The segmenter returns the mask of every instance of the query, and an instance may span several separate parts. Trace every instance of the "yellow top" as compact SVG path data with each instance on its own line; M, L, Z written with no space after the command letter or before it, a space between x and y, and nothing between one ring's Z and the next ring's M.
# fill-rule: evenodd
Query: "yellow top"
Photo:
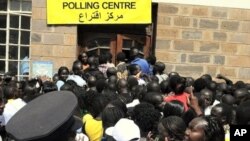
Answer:
M102 139L103 135L103 131L102 122L101 120L97 120L92 117L93 116L89 114L85 114L87 115L84 115L83 120L82 118L84 125L85 123L85 127L84 128L87 135L88 136L90 141L100 141Z

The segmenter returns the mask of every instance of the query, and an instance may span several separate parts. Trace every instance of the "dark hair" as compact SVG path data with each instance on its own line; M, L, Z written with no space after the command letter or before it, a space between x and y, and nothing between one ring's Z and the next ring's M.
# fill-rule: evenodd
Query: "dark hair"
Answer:
M147 86L147 91L150 92L160 92L161 90L159 83L154 81L152 81L148 83Z
M116 77L117 71L115 67L111 67L107 69L106 73L108 78L111 76L115 75Z
M119 61L125 62L126 57L125 53L121 52L120 51L117 55L116 60Z
M99 64L106 64L108 60L107 57L107 55L105 54L100 54L99 57Z
M119 120L120 119L125 117L125 113L118 107L107 107L103 110L102 115L102 124L104 129L108 128L109 127L114 126Z
M161 74L163 74L163 73L165 69L165 64L162 62L156 62L153 68L153 73L156 74L157 72Z
M155 107L151 104L146 102L142 102L134 107L133 111L131 113L131 117L139 127L144 134L143 136L149 132L149 131L153 131L154 132L157 128L157 123L158 123L161 116L160 112L154 108Z
M170 77L169 81L169 85L172 90L176 95L181 94L182 94L186 87L186 82L184 77L181 77L177 75L173 75L175 76Z
M154 55L149 55L146 59L149 64L154 65L155 65L157 59L156 58Z
M163 118L160 122L163 126L168 135L168 139L171 141L183 141L185 136L186 125L185 124L182 118L181 118L177 116L170 116L166 118Z
M92 91L88 91L87 93L86 91L86 96L84 100L84 103L86 106L87 111L95 118L99 116L108 103L109 102L107 98L103 95L102 95L99 93Z
M13 99L17 97L18 95L18 91L17 87L13 86L7 86L3 87L3 90L4 98L8 100L9 99Z
M58 74L60 77L60 73L61 74L63 70L65 70L69 72L69 69L65 66L61 66L58 70Z
M46 93L53 91L57 91L57 89L58 89L56 84L50 81L45 81L43 84L43 92Z
M207 122L207 126L206 124L204 128L205 137L205 141L224 141L225 139L225 134L224 129L222 125L217 119L210 116L206 116L202 117L199 118L201 118Z
M172 116L176 116L180 117L184 114L185 110L184 105L183 103L177 100L173 100L169 102L168 102L164 105L163 114L164 112L164 117Z
M169 81L168 80L164 80L160 83L161 91L162 93L167 94L171 92L171 88L169 86Z
M237 107L236 112L236 120L237 124L242 125L249 125L250 123L250 111L249 113L250 109L250 101L246 101L244 102L243 102Z

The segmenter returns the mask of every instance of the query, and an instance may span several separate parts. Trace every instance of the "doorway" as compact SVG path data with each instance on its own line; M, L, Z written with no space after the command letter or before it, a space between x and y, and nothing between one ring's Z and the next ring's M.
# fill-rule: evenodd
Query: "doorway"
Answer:
M112 60L115 65L116 63L116 55L120 52L124 52L128 60L129 56L129 51L131 47L138 47L141 55L145 58L150 55L154 54L155 44L157 13L157 4L153 2L152 7L152 24L128 24L106 25L102 24L98 25L78 25L77 29L78 33L78 53L84 51L88 52L88 55L99 55L106 52L110 52L113 56Z

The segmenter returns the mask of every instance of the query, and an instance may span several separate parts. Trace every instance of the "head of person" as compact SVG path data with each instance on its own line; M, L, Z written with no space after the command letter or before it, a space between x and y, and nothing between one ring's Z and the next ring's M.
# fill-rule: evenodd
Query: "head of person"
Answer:
M171 89L176 95L181 94L183 93L186 87L186 82L185 78L177 75L170 77L169 81L169 85Z
M111 76L116 76L117 75L117 71L115 67L111 67L109 68L108 68L106 73L108 78Z
M194 78L190 77L186 77L186 85L187 87L192 86L193 86L194 82Z
M97 81L95 76L89 76L87 82L89 88L97 86L96 85L96 83Z
M204 102L206 108L207 107L213 105L213 104L215 100L215 96L214 92L206 88L204 90L203 88L200 92L201 96L201 98Z
M106 64L108 60L107 55L105 54L100 54L99 57L99 64Z
M199 78L195 80L193 86L194 86L194 90L195 92L199 92L203 89L206 88L207 84L206 80L201 78Z
M239 105L249 94L248 90L245 88L239 88L241 89L236 89L233 93L235 100L235 104Z
M185 137L185 141L224 141L225 136L224 129L222 125L217 119L210 116L206 116L202 117L197 117L192 120L189 124L187 130L186 128Z
M81 61L77 60L75 61L74 61L72 66L72 70L75 75L77 75L81 76L83 71L83 67Z
M212 78L210 74L204 74L200 77L203 79L208 82L211 82L212 80Z
M121 52L119 52L116 57L116 60L119 62L125 62L126 57L125 53Z
M163 94L167 94L171 92L171 88L169 86L169 81L168 80L164 80L160 83L161 91Z
M132 75L137 75L141 70L140 66L137 64L132 64L128 66L129 74Z
M65 81L66 81L67 78L69 74L69 69L67 67L63 66L61 66L58 70L58 75L60 80Z
M107 105L109 102L109 100L105 96L101 94L96 92L92 92L88 91L86 94L86 96L84 100L84 103L86 106L87 111L95 118L101 116L101 114L103 110Z
M43 92L46 93L54 91L57 91L58 89L56 84L50 81L46 81L44 82L43 83Z
M243 102L237 107L236 112L236 123L239 125L250 125L250 111L249 113L250 107L250 101L246 101L244 102Z
M3 87L3 95L6 100L18 98L18 88L14 86L10 85Z
M177 100L172 100L172 101L165 103L163 111L164 117L173 116L183 117L181 116L183 115L185 111L184 104L181 102Z
M161 113L153 107L153 108L148 107L144 107L144 109L140 104L135 106L132 112L132 116L131 117L132 119L138 126L140 129L142 138L143 137L147 137L148 133L151 132L155 136L157 132L157 126L159 121L161 117Z
M78 59L78 60L82 62L82 64L86 65L87 63L88 65L88 57L87 52L83 52L79 54Z
M101 120L102 118L102 123L104 130L115 125L120 119L125 117L126 114L125 114L123 110L116 106L108 106L102 111Z
M181 118L177 116L171 116L161 119L158 125L158 130L160 138L160 141L183 141L185 136L186 125L185 124L182 118Z
M95 56L92 56L88 57L88 63L90 66L90 68L94 69L98 67L99 63L99 61Z
M233 106L235 103L235 99L232 95L228 94L224 94L221 98L221 103L228 104L226 105Z
M156 56L152 55L149 55L146 59L147 62L151 65L155 65L156 61Z
M132 47L130 50L130 60L134 60L135 58L139 56L139 49L135 47Z
M143 101L146 102L147 102L155 106L155 108L159 110L160 111L164 110L163 109L164 104L165 104L163 101L163 95L162 97L161 93L155 92L149 92L145 94L143 98Z
M150 92L161 92L161 89L159 83L154 81L152 81L148 83L147 86L147 91Z
M226 104L222 103L215 105L211 110L211 116L218 119L223 125L230 124L232 121L232 107Z
M107 62L111 63L112 61L113 56L110 52L106 52Z
M42 141L54 141L52 140L68 141L75 138L76 130L82 128L82 123L80 118L73 116L73 113L77 105L77 99L73 93L66 91L57 91L55 92L51 92L40 96L30 102L16 113L9 121L6 126L6 131L11 139L18 140ZM51 122L55 120L57 122Z
M173 76L179 76L179 73L175 72L170 72L168 75L169 78Z
M163 74L165 69L165 64L162 62L158 62L160 61L156 62L153 68L153 74Z

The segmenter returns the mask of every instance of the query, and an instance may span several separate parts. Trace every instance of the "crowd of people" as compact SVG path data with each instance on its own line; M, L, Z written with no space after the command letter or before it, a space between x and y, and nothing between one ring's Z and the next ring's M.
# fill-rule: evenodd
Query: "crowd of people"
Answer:
M39 78L34 78L23 81L15 81L14 76L6 75L1 79L0 92L0 117L1 125L0 134L2 140L22 140L45 141L67 141L71 140L82 141L191 141L220 141L229 140L230 125L241 125L250 123L250 102L249 96L250 88L250 84L241 81L233 82L228 78L220 74L216 78L223 80L217 83L209 74L205 74L197 78L181 76L178 72L166 72L164 63L157 60L155 56L150 56L145 59L140 57L138 48L131 48L129 58L122 52L118 53L116 59L118 65L112 64L112 55L108 53L97 56L91 56L84 52L80 53L77 60L72 63L72 69L62 65L51 81L46 81Z

